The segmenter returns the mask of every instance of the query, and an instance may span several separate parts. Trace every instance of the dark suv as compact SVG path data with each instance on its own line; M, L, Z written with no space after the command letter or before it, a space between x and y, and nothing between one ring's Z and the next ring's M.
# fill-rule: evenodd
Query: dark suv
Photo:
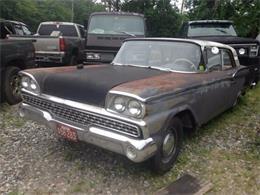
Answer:
M180 37L184 38L197 39L213 41L222 43L227 44L233 47L237 52L240 63L242 65L248 66L251 72L249 82L251 82L247 84L254 84L259 81L260 73L260 68L259 47L259 43L257 40L249 38L238 37L233 25L233 22L228 20L199 20L195 21L191 21L184 23L179 34Z
M9 20L0 20L0 34L1 39L5 39L8 34L21 35L30 35L32 34L30 30L29 30L27 25L21 22Z

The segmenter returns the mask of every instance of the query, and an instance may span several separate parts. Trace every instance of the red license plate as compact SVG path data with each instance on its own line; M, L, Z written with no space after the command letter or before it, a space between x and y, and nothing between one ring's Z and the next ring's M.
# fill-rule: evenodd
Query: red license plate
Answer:
M61 124L57 124L57 134L66 139L73 141L78 141L78 138L76 130L72 128Z

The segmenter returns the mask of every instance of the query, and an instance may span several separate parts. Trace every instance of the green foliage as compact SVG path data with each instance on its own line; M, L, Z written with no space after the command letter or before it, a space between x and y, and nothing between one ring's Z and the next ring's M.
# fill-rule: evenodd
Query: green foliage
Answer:
M47 21L71 21L72 17L74 22L84 24L90 14L95 11L116 10L120 9L122 11L143 13L147 19L147 24L149 32L149 36L153 36L174 37L178 31L182 21L188 20L207 19L218 19L233 20L239 35L255 37L260 31L260 0L184 0L185 4L186 12L185 14L181 14L175 4L177 0L174 1L168 0L101 0L100 3L95 3L98 1L90 0L0 0L0 18L22 21L30 26L35 32L40 22ZM74 6L74 16L72 16L72 1Z
M0 0L0 17L5 19L21 21L27 24L35 32L40 22L49 21L71 21L72 17L72 1L74 4L74 22L84 24L84 22L88 17L90 13L97 11L104 11L105 7L100 4L97 4L90 0Z

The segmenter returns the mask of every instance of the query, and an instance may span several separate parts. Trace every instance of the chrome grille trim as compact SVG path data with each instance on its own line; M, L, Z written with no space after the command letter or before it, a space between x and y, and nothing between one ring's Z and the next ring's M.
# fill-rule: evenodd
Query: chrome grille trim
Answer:
M23 92L22 94L23 102L30 105L35 107L49 112L56 118L64 119L70 122L76 123L87 127L90 125L100 127L102 127L108 130L119 132L119 133L134 137L140 138L141 137L141 133L139 127L135 125L120 121L98 114L90 112L84 110L80 110L69 106L54 102L43 98L28 94Z

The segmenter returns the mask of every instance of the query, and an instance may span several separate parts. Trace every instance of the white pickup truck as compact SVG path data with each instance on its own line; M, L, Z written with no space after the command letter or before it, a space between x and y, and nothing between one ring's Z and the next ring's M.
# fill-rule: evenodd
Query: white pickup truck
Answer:
M11 35L10 34L9 39L18 39L20 40L29 39L33 40L35 48L35 52L36 56L35 58L36 62L39 66L45 66L68 65L74 65L82 61L83 56L85 39L84 37L85 31L83 26L79 24L67 22L42 22L39 26L36 34L34 35L23 36Z

